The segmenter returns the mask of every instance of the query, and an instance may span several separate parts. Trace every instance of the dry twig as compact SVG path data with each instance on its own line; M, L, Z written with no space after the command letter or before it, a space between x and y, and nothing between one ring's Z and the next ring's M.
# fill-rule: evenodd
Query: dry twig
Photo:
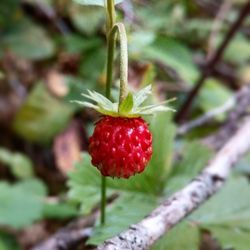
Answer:
M221 114L223 114L227 112L235 106L236 100L236 96L234 96L228 100L225 104L206 113L202 116L198 118L186 123L182 125L178 128L177 133L179 135L183 135L195 128L203 125L212 120L217 116Z
M66 250L76 246L85 239L85 240L90 237L94 223L98 214L96 211L95 213L90 215L90 216L77 220L74 221L67 226L63 228L46 240L37 245L32 248L32 250Z

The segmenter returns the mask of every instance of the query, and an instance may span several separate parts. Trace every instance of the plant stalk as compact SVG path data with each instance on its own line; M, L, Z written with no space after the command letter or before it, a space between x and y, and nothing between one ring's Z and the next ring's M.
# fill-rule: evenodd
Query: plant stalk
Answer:
M101 176L101 224L103 225L105 224L106 204L106 178L105 176Z
M114 0L106 0L106 4L107 16L107 37L113 27L116 21L116 17L115 8Z
M112 42L110 41L109 36L110 33L115 23L116 16L115 13L115 9L114 0L106 0L107 21L107 29L106 34L108 47L107 52L107 62L106 83L106 89L105 94L108 99L110 99L111 95L111 91L113 71L113 64L115 49L115 38L113 39L114 41ZM103 225L105 224L106 204L106 177L102 175L101 180L101 224Z
M118 32L120 47L120 86L119 107L122 101L127 97L128 93L128 86L127 88L128 80L128 58L127 39L125 27L122 23L116 23L115 19L116 19L114 3L114 0L106 0L107 20L107 58L106 81L106 89L105 94L108 99L112 98L111 97L111 89L113 78L113 64L115 52L116 44L116 36ZM104 225L105 223L106 193L106 178L102 175L101 192L101 224ZM120 111L118 107L118 112Z
M108 38L108 53L107 74L107 90L106 94L110 95L110 91L112 83L113 65L114 54L116 41L116 35L118 32L120 47L120 88L119 107L122 102L127 96L128 92L128 54L127 41L127 37L125 27L122 23L116 23L111 30L109 35Z

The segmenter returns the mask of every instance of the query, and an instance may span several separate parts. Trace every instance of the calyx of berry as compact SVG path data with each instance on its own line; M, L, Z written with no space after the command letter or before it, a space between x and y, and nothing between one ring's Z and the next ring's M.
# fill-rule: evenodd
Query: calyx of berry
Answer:
M93 102L85 101L72 101L86 107L92 108L104 115L115 117L123 117L132 118L139 117L143 115L151 115L157 112L174 111L175 110L165 105L165 104L170 102L174 100L174 99L167 100L163 102L156 104L143 106L144 101L152 94L152 89L151 85L149 85L137 92L138 93L133 94L129 92L126 97L121 103L117 102L112 102L104 96L97 92L93 91L87 90L87 94L84 93L81 95Z

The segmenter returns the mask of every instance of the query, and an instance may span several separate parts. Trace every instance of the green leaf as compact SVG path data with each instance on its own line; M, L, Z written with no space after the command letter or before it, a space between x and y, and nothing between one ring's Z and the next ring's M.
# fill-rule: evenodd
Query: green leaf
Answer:
M181 189L191 181L191 179L198 175L198 174L206 165L213 154L212 150L198 141L188 141L181 147L180 152L183 152L181 156L181 160L177 161L174 166L171 178L170 177L168 181L165 188L165 194L168 195L177 191Z
M129 37L129 48L130 56L135 57L137 60L138 54L140 54L143 50L143 49L153 43L155 39L156 34L153 31L137 30L134 32L131 31ZM148 81L147 84L149 83ZM150 82L152 82L151 80Z
M168 249L173 250L179 250L183 249L188 250L197 250L199 249L199 245L200 237L199 230L197 226L189 224L188 222L182 222L182 223L178 225L170 231L167 235L162 237L152 248L152 250L164 250Z
M92 83L85 80L84 82L81 78L79 78L72 76L67 75L67 76L64 77L65 83L68 89L68 91L67 95L63 98L66 103L69 103L73 101L71 100L78 100L82 98L82 97L81 93L87 91L87 89L92 89L95 87ZM75 110L78 110L83 108L78 106L80 105L75 105Z
M127 97L123 100L119 107L119 113L124 114L126 114L130 112L133 108L134 102L132 93L128 93Z
M94 5L101 6L105 6L105 1L107 0L74 0L75 2L80 4L87 5ZM117 4L122 2L124 0L114 0L114 3Z
M78 215L78 210L75 206L65 203L58 203L52 204L54 203L48 204L50 203L45 203L43 209L43 216L44 218L55 219L63 219L61 220L68 219L74 217Z
M250 245L250 238L249 236L250 232L237 229L220 227L210 227L209 229L211 230L213 235L219 242L223 247L223 249L246 250L248 250Z
M20 15L21 10L19 9L20 5L20 0L1 0L0 3L0 27L3 28L8 28L12 26L14 22L20 21L20 16L18 19L17 15L18 11Z
M93 234L89 240L88 239L88 244L98 245L102 243L106 240L120 233L126 229L132 224L139 222L146 215L156 206L156 200L154 197L146 195L134 195L132 192L127 194L122 194L110 208L108 208L106 216L107 220L104 227L99 225L95 226Z
M235 177L228 181L225 186L220 192L215 195L205 204L192 215L191 219L196 221L200 223L204 226L218 225L227 227L236 228L240 228L246 230L250 230L250 209L249 211L250 203L250 186L246 179L241 177L237 178Z
M43 144L51 141L53 137L65 128L74 112L74 108L70 104L66 104L62 101L59 100L50 94L42 83L38 83L33 89L30 93L28 97L16 116L13 125L15 132L27 140Z
M28 178L33 176L33 165L31 161L28 157L23 154L17 153L13 153L3 148L0 148L0 162L4 163L6 166L10 167L10 169L13 175L18 178L23 179Z
M27 226L31 224L42 216L43 202L43 196L35 194L30 185L28 189L23 186L24 182L16 185L10 185L4 182L0 182L0 201L1 199L0 208L0 225L7 225L18 229ZM27 187L27 184L24 185Z
M195 82L199 75L199 72L192 58L192 52L183 44L177 41L167 37L161 36L156 39L154 43L147 47L148 48L143 49L142 56L148 59L160 61L165 64L169 66L179 74L181 78L191 84Z
M236 64L241 64L241 65L249 61L250 55L250 48L249 39L241 35L239 35L235 37L229 45L225 52L224 58L231 63Z
M155 183L155 188L156 193L161 192L170 173L172 168L173 152L175 133L176 135L176 129L175 125L171 121L171 117L172 117L170 113L157 113L152 119L150 123L150 129L153 135L153 155L148 167L148 175L154 179L153 183Z
M87 38L86 37L75 34L68 34L62 37L61 36L60 42L61 42L63 46L65 51L69 52L67 53L76 54L86 52L102 45L102 41L99 37Z
M0 231L0 250L21 250L21 248L17 242L17 240L11 235L7 233L3 232Z
M210 158L212 157L213 153L212 149L198 141L199 140L195 140L193 141L189 141L185 142L180 151L183 152L181 156L181 160L175 165L174 170L174 175L184 175L190 178L192 178L198 174L207 164Z
M23 191L27 191L28 193L32 193L32 194L40 197L44 197L46 196L48 192L47 187L42 181L38 179L32 178L33 179L28 179L24 181L18 183L14 186L16 187L23 190Z
M105 13L102 8L93 6L83 6L72 3L71 7L69 9L69 14L72 21L72 22L76 28L84 34L88 35L92 35L96 33L98 29L102 26L105 20Z
M82 161L75 165L75 170L69 173L69 178L68 185L70 189L68 194L71 199L76 202L81 204L81 212L84 214L88 214L95 205L99 202L100 198L99 190L101 185L101 180L100 175L96 169L91 164L91 160L89 154L83 154Z
M80 69L79 67L81 78L82 76L85 80L86 79L92 83L93 88L96 87L97 89L96 79L100 79L100 76L103 77L102 72L104 72L105 68L106 56L106 52L104 44L102 44L102 46L95 47L95 48L91 50L86 53L85 54L83 62L80 65ZM95 65L95 67L92 66ZM103 84L105 83L104 81Z
M202 89L197 101L198 101L198 105L203 109L203 111L207 112L213 109L221 106L227 102L232 95L231 91L227 88L221 83L214 79L210 78L211 79L206 80L205 84L203 89ZM221 117L220 115L219 119L223 118L223 116Z
M244 177L244 175L247 176L249 175L250 177L250 153L249 153L245 155L242 159L237 162L236 167L236 172L242 174Z
M16 25L16 29L11 29L4 35L2 40L1 40L0 44L2 48L7 49L19 56L26 59L39 60L48 58L54 55L55 49L53 42L50 39L44 29L39 26L35 25L28 20L20 20Z

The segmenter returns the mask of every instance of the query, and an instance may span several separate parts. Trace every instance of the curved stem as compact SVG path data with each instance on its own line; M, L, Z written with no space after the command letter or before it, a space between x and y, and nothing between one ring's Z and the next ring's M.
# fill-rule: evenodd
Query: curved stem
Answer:
M116 35L118 32L120 44L120 91L119 104L127 97L128 91L127 82L128 84L128 57L127 38L126 31L124 25L121 23L116 23L111 30L108 39L108 54L107 75L107 84L109 88L109 90L108 88L109 93L105 93L110 95L110 88L112 84L113 63L115 46L116 40Z

